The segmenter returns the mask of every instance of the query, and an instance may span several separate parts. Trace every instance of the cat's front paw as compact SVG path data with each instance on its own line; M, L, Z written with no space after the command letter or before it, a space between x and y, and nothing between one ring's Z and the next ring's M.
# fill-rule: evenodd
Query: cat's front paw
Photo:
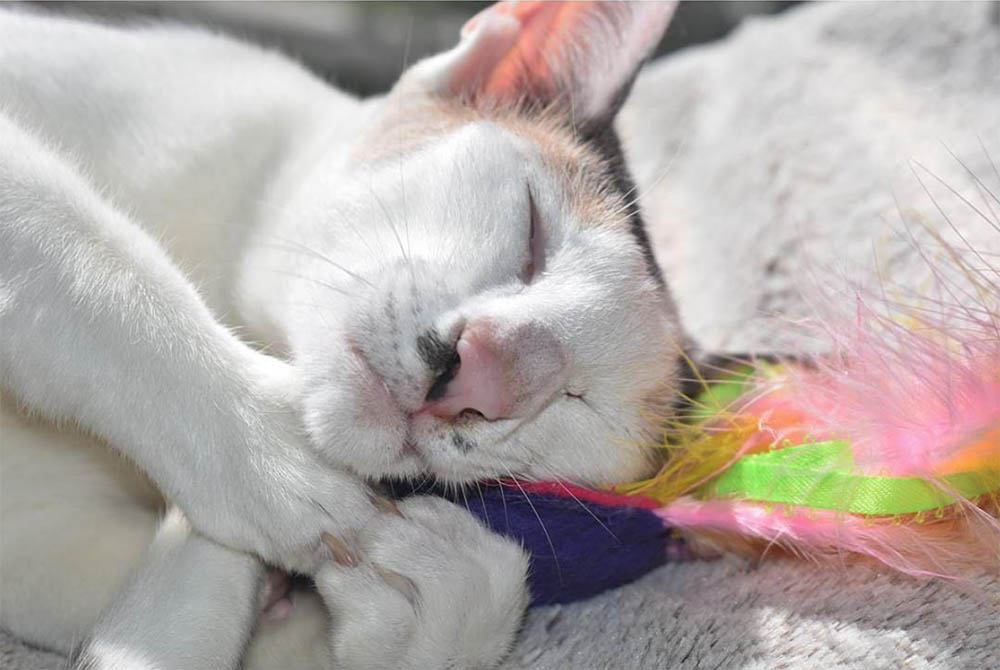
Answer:
M454 670L495 667L510 648L529 600L526 583L527 557L517 544L486 529L465 510L437 497L415 497L399 503L400 514L382 513L360 533L342 544L334 542L336 561L326 564L316 575L316 583L332 614L331 650L335 669Z

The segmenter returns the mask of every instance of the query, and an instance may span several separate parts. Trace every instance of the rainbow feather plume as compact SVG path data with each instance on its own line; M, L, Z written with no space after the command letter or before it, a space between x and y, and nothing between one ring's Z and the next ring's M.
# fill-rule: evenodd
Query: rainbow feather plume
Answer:
M694 400L692 416L672 423L663 439L670 456L655 478L620 488L620 492L659 500L662 521L703 541L757 551L775 546L812 559L864 555L911 575L956 577L971 569L1000 570L1000 288L999 274L973 250L964 255L937 236L951 272L934 271L952 299L960 295L967 300L933 301L918 297L905 303L856 292L852 319L827 317L822 326L835 346L829 355L778 365L751 362L720 385L709 386Z

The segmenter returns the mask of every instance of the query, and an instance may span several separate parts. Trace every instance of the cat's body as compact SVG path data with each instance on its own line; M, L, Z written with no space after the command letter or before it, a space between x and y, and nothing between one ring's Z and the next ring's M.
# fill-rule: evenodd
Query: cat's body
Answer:
M37 643L65 648L81 639L152 538L162 499L144 478L89 437L27 419L13 407L94 433L136 462L207 538L192 533L180 515L171 515L145 559L80 650L80 663L104 667L225 667L237 664L256 616L264 560L312 574L334 618L331 655L345 667L461 667L496 663L510 642L525 604L524 558L517 547L486 532L463 511L435 499L403 502L401 518L377 502L367 479L432 474L451 483L512 475L604 482L631 478L648 466L649 408L670 400L680 333L669 297L653 268L609 124L634 71L666 25L670 8L566 9L526 6L480 16L457 49L416 65L385 99L361 102L334 90L283 57L198 31L172 28L116 29L14 12L0 12L0 378L3 390L3 626ZM599 60L557 42L538 81L510 71L539 56L530 32L568 23L578 31L629 45ZM271 631L297 658L324 663L327 643L321 607L305 595L290 623ZM278 648L259 641L250 658L291 667ZM333 534L334 562L320 537ZM270 353L245 345L229 328Z

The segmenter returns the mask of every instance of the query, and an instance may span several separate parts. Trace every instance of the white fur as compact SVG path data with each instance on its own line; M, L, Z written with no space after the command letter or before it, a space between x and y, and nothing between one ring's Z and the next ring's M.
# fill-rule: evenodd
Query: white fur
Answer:
M316 574L319 591L330 608L333 622L332 653L335 668L364 670L421 670L425 668L475 668L495 666L505 656L529 597L524 584L528 561L520 548L485 529L464 510L436 497L413 497L398 504L404 516L384 515L364 529L356 542L362 554L369 557L375 566L344 567L329 562ZM372 613L380 614L376 627L371 625Z
M231 550L194 533L179 510L173 509L166 517L141 565L108 608L102 614L90 632L91 639L74 661L81 667L113 668L123 670L203 668L236 668L257 614L257 597L265 574L260 562L248 554ZM205 621L230 621L228 626L206 626Z
M602 482L631 477L646 464L644 399L670 383L678 331L668 295L647 272L640 248L624 227L585 225L535 144L493 122L477 121L389 159L365 161L353 144L390 104L406 105L404 96L362 103L329 88L283 58L204 33L168 27L126 31L12 12L0 12L0 385L8 394L3 412L3 626L38 643L63 648L81 640L114 589L123 587L81 650L81 658L105 667L234 667L242 657L261 569L239 549L288 568L312 572L334 617L330 651L342 667L473 667L494 665L511 642L525 604L524 557L512 543L490 535L465 512L441 501L415 500L402 504L405 520L377 511L363 477L431 474L455 482L512 475ZM493 323L529 389L516 418L449 425L431 417L410 421L435 377L417 353L416 338L429 330L451 339L468 323ZM312 631L322 612L308 596L285 628L260 631L245 662L253 668L327 658ZM16 402L46 420L78 425L134 461L207 539L172 517L130 580L122 581L151 534L158 496L147 489L136 506L136 479L90 439L30 422L9 407ZM529 184L538 208L545 245L545 271L525 283ZM324 560L323 530L345 539L357 550L362 565L349 569ZM405 82L418 89L436 77L424 66ZM233 335L235 327L282 358L266 355ZM475 445L467 454L454 447L456 430ZM559 360L544 378L536 373L541 360Z

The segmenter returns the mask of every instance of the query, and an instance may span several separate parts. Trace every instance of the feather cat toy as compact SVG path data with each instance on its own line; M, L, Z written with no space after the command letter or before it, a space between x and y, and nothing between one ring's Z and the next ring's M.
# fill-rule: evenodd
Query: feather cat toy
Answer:
M667 461L655 477L608 491L595 491L557 482L506 482L460 500L496 531L520 538L532 555L532 587L535 604L575 601L630 581L665 562L693 555L680 534L697 544L760 554L779 548L810 559L866 557L913 576L956 578L970 569L1000 570L1000 321L998 272L980 269L942 241L951 268L959 270L972 304L918 300L903 305L858 293L853 320L826 318L823 329L835 345L831 354L802 363L777 364L748 361L713 384L703 379L703 391L691 400L688 415L671 421L662 438ZM937 279L955 295L955 276L936 269Z

